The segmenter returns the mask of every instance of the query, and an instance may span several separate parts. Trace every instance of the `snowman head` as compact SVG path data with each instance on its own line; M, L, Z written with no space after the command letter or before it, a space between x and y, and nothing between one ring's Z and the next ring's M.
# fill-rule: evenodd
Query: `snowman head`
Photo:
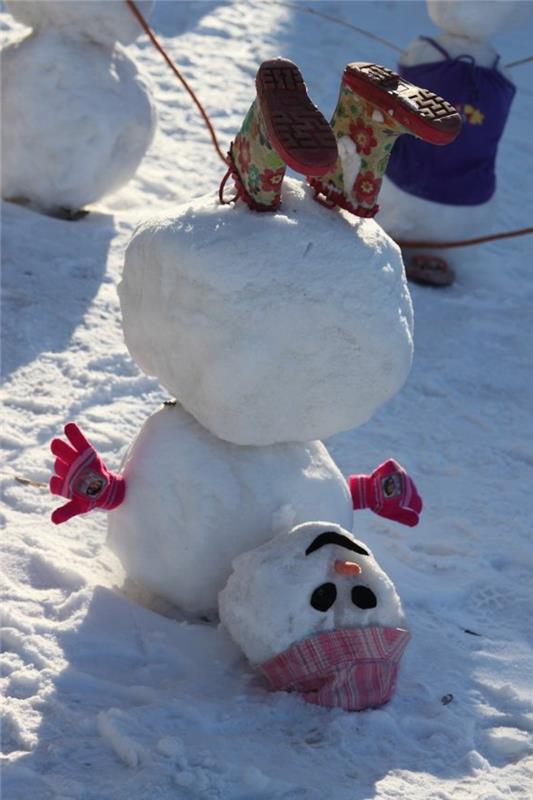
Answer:
M14 18L38 31L53 29L60 31L72 38L83 38L108 46L113 46L117 41L127 45L143 32L124 0L40 0L5 0L6 6ZM153 5L153 0L136 0L136 4L143 15L149 14Z
M521 0L476 0L427 0L428 11L432 20L436 25L447 33L457 36L461 36L478 41L486 41L496 34L513 27L521 22L530 11L530 3L525 3Z
M235 559L233 572L219 598L220 616L230 634L248 658L265 676L273 689L294 690L311 702L329 706L339 705L351 711L377 706L389 700L395 688L398 663L410 636L402 627L404 618L400 600L392 582L379 566L369 548L338 525L320 522L301 524L288 533L282 533L264 545Z

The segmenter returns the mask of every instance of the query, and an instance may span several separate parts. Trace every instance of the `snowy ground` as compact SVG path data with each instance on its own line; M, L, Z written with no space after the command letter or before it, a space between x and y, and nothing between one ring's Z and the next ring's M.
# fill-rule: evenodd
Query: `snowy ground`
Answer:
M419 798L490 800L532 797L533 708L530 633L532 615L530 522L533 457L531 326L533 239L523 238L452 252L459 282L444 292L413 288L416 322L416 358L406 389L367 425L328 442L343 471L366 471L391 454L408 465L426 501L423 522L413 531L362 513L357 520L357 536L367 539L401 593L413 633L395 700L381 710L355 714L310 707L294 696L267 694L223 632L159 615L126 598L119 566L105 547L105 517L96 515L56 528L47 520L55 503L45 491L16 483L14 474L46 482L51 464L47 444L69 418L84 426L112 468L118 465L120 452L164 396L156 382L141 375L123 345L116 289L125 245L137 220L215 188L222 171L201 121L182 89L144 38L129 49L152 75L161 129L135 180L80 223L59 222L6 203L3 207L5 423L3 427L4 571L3 689L6 696L2 744L5 762L5 800L225 799L232 800ZM223 143L230 141L252 97L252 80L259 61L282 53L300 63L313 97L328 114L335 103L341 69L348 60L378 60L393 67L395 53L348 30L275 3L157 2L153 26L204 100ZM531 224L532 64L514 70L519 91L500 154L500 212L494 230ZM372 3L326 3L314 5L405 45L417 34L433 30L422 4L389 1ZM533 31L531 24L498 41L505 62L530 54ZM8 16L1 14L7 30L16 28Z

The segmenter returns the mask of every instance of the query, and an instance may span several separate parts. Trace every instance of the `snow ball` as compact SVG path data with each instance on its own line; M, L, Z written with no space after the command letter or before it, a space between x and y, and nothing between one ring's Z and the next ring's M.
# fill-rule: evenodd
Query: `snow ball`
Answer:
M529 3L525 3L521 0L493 0L489 3L484 0L427 0L428 10L430 17L437 26L449 33L475 40L487 40L496 34L514 27L522 22L531 11Z
M390 235L399 240L426 240L436 242L452 241L471 237L473 231L485 232L490 228L491 222L497 214L497 196L492 197L488 202L473 206L463 206L440 203L410 194L395 185L391 180L384 176L380 197L380 209L376 218L379 223ZM442 251L432 251L429 246L423 253L434 252L442 258Z
M184 611L195 615L216 613L218 592L222 589L231 571L231 562L237 555L266 541L280 530L280 523L298 524L312 517L332 519L342 525L351 527L353 515L352 505L346 482L321 442L282 444L259 448L238 446L216 439L179 406L167 406L149 419L128 452L123 471L126 482L125 502L108 515L109 543L120 559L128 576L155 594L177 605Z
M302 182L285 179L282 208L276 213L254 213L243 204L221 206L215 196L206 196L181 207L175 215L150 221L139 227L127 249L122 282L119 287L125 337L131 355L148 375L155 375L196 419L218 437L238 444L259 445L323 438L363 423L402 387L409 371L412 357L412 308L399 249L374 220L363 220L336 210L328 210L314 202Z
M152 140L157 116L150 97L149 86L123 48L118 46L109 52L93 42L67 40L54 30L47 30L39 35L31 35L6 47L3 52L1 82L3 105L0 121L3 152L3 170L2 193L5 198L23 198L46 211L61 208L78 209L119 188L132 177Z
M261 663L284 651L294 644L320 632L342 628L357 628L371 626L402 626L405 622L400 600L392 582L379 566L367 545L354 537L340 526L329 522L313 522L300 525L289 532L285 532L259 547L236 558L233 564L233 572L219 597L220 618L231 636L252 664ZM359 575L341 575L334 568L336 560L354 562L362 569ZM331 606L316 608L317 590L326 593L325 587L329 587ZM322 535L331 532L338 535L314 550ZM374 595L374 603L361 603L359 597ZM357 545L365 554L354 552L350 545Z
M15 19L39 32L51 28L68 37L79 39L84 38L100 44L111 46L117 41L127 45L144 32L124 0L116 0L112 3L108 0L5 0L5 6ZM150 13L153 6L153 0L136 0L136 5L146 18Z

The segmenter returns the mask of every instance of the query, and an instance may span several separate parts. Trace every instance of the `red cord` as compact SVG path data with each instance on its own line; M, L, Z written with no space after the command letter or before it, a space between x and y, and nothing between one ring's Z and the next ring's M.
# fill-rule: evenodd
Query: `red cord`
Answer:
M224 197L224 190L228 179L232 173L232 169L230 165L220 184L219 189L219 200L220 204L230 204L238 200L241 194L237 191L234 197L227 200Z
M415 249L424 249L428 248L439 249L443 249L470 246L492 241L514 237L533 233L533 226L508 232L502 232L475 238L446 242L413 241L405 240L395 240L400 247Z

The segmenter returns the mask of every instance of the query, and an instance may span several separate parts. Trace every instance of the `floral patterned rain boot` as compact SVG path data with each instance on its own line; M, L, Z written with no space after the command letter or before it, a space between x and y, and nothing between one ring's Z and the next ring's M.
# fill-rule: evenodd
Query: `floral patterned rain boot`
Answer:
M307 95L306 87L297 65L286 59L279 58L262 63L257 73L256 80L257 96L246 116L239 132L231 146L227 157L229 169L220 187L220 202L233 202L223 200L223 190L228 177L232 174L238 194L231 200L242 198L250 208L259 211L273 211L280 207L282 182L287 166L305 175L320 176L334 169L338 158L336 140L329 124Z
M315 190L315 199L330 207L339 206L361 217L373 217L379 209L377 202L383 176L393 147L398 136L408 133L436 145L448 144L458 135L461 125L461 117L453 106L434 93L411 84L389 69L371 63L357 62L346 66L342 79L338 103L331 124L337 139L349 136L362 160L355 181L347 180L340 157L334 170L321 177L308 176L308 181Z

